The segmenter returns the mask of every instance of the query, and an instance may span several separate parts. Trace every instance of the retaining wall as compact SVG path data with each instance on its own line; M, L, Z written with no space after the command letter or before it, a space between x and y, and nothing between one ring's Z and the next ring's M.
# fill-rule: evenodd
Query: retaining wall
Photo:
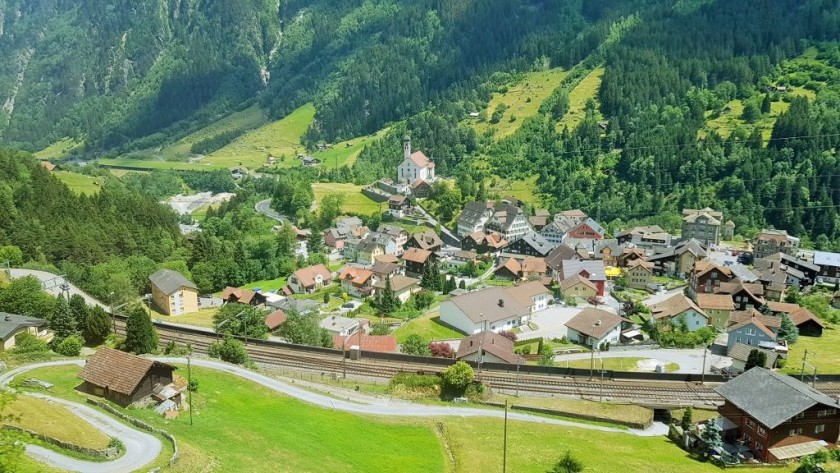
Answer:
M18 426L5 424L2 427L3 430L13 431L23 433L60 448L80 453L87 456L101 458L115 458L119 456L119 452L117 448L110 447L102 449L95 449L79 446L69 442L64 441L36 432Z
M602 417L598 416L565 411L560 410L517 405L512 404L507 407L515 410L531 412L542 414L553 415L583 420L601 422L625 426L636 429L644 429L650 427L653 422L652 415L650 420L646 423L635 422ZM485 405L504 408L504 404L496 402L484 402Z

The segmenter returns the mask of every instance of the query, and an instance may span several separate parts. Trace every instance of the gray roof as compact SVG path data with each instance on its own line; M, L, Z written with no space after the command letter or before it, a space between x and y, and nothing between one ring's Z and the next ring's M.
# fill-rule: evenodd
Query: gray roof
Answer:
M31 327L39 327L47 325L47 320L2 312L0 312L0 341L6 341L20 332L22 328Z
M800 413L816 405L820 404L835 408L840 407L833 399L790 376L780 374L759 367L755 367L715 389L720 395L768 428L775 428Z
M277 307L287 312L290 311L295 311L302 315L317 309L320 305L320 303L316 301L307 299L297 299L287 298L279 303Z
M758 350L766 354L766 363L764 367L774 367L779 356L777 352L773 350L763 349L756 346L748 345L741 343L735 343L735 345L728 351L727 356L739 361L746 362L752 350Z
M466 204L459 219L459 222L471 226L476 224L483 216L486 210L489 208L487 202L480 202L474 201Z
M758 275L754 274L748 267L740 263L736 263L729 266L730 269L735 276L740 280L749 283L757 281L759 279Z
M543 237L539 233L531 231L525 234L520 240L527 244L535 250L541 255L547 255L555 246L549 242Z
M562 262L562 271L563 279L574 276L585 270L589 275L587 279L591 281L602 281L606 280L605 272L605 268L603 260L584 260L580 261L576 260L567 260Z
M840 253L834 253L819 251L814 251L814 263L817 265L823 266L840 267Z
M480 323L486 320L487 324L517 316L530 315L530 309L524 306L508 291L501 287L492 287L454 297L448 302L455 305L474 323Z
M196 285L187 279L177 271L166 269L162 269L149 276L149 279L153 285L166 295L169 295L177 291L182 287L197 289Z

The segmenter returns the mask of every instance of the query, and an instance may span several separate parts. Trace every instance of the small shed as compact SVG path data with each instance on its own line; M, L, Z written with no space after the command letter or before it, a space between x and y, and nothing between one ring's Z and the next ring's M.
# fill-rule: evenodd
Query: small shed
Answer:
M84 392L103 397L121 406L125 407L146 397L152 395L155 389L173 383L174 366L134 355L110 348L100 348L88 361L78 376L84 381L81 388Z

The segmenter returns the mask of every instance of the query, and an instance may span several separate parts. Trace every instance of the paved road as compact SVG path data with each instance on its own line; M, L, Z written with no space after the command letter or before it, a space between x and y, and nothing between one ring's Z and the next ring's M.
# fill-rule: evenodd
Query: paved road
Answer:
M609 351L596 353L596 366L598 356L606 358L641 358L657 360L663 364L670 362L679 364L679 373L701 373L703 364L703 349L641 349L639 350ZM555 361L558 366L564 366L562 361L571 360L590 359L591 353L560 355L555 357ZM706 359L706 371L708 372L714 364L723 362L724 365L728 364L729 358L709 353Z
M281 222L286 220L286 216L275 211L270 207L271 199L267 199L257 202L255 205L255 211L266 216L267 217Z
M27 455L52 467L75 472L96 473L128 472L137 470L154 461L162 451L161 441L155 436L133 428L101 412L86 405L38 393L24 393L26 395L46 400L52 403L59 404L80 418L82 422L87 422L107 436L119 438L125 446L125 455L112 461L94 462L76 459L36 445L26 445L25 450ZM81 366L85 362L81 360L61 360L22 367L0 375L0 386L7 385L16 375L35 368L75 364Z
M12 268L10 272L13 279L29 276L33 276L50 286L46 291L56 296L61 293L61 289L56 283L57 275L48 272L35 270ZM68 286L68 290L70 294L78 294L84 298L88 305L101 307L107 311L109 307L94 298L67 281L65 281Z
M461 238L440 223L442 234L443 232L442 238L446 244L455 246L460 247ZM439 222L421 206L417 203L415 207L433 226L437 226Z

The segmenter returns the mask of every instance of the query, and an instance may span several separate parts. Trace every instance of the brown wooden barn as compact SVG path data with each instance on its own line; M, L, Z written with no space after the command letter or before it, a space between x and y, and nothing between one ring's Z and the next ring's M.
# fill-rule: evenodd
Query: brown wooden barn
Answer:
M152 394L155 386L167 386L173 382L173 372L176 368L168 364L148 359L113 349L102 347L88 361L78 376L84 381L81 389L85 392L103 397L121 406L125 407Z

